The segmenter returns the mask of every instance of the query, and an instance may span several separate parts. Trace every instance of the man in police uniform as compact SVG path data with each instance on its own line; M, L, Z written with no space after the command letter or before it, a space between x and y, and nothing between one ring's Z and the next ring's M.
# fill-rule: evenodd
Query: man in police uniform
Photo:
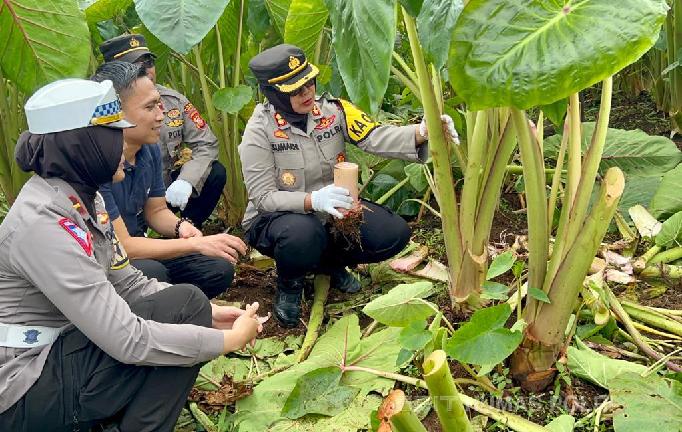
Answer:
M38 90L25 105L29 130L21 135L16 146L16 160L22 170L36 172L22 189L0 227L0 273L0 431L23 431L86 430L105 422L112 431L171 431L196 378L201 363L240 348L254 338L261 327L255 315L257 305L246 310L211 305L205 295L193 285L166 285L146 278L126 260L125 250L120 247L97 189L104 182L123 179L122 163L123 135L120 129L133 126L125 120L111 81L97 82L75 79L57 81Z
M266 50L254 57L248 64L268 101L257 105L246 127L239 150L249 201L243 222L247 241L262 253L275 259L278 273L277 292L274 304L275 315L284 326L295 326L299 323L301 294L306 273L315 271L330 274L331 286L344 292L357 292L360 288L359 282L344 269L355 264L382 261L398 253L409 240L410 232L406 222L386 208L368 201L362 201L363 213L359 244L330 234L329 216L343 218L342 209L349 209L353 202L348 190L333 185L333 170L336 163L345 160L345 142L355 145L366 151L388 157L423 162L428 155L426 128L417 125L397 126L379 124L351 103L328 95L315 96L315 84L318 68L308 62L302 50L295 46L283 44ZM444 126L453 139L457 137L450 118L443 115Z
M182 216L191 220L199 228L210 215L217 204L226 181L225 167L217 160L218 154L218 144L217 139L194 105L183 95L172 89L156 84L164 109L164 119L159 144L163 158L164 174L164 182L166 186L166 200L174 210L180 209ZM156 83L155 55L149 51L144 36L136 34L122 35L104 42L99 47L106 63L113 60L142 64L151 80Z

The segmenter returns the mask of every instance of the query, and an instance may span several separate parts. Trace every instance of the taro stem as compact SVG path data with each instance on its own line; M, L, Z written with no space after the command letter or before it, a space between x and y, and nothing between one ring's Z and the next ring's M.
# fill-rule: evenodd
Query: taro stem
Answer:
M392 390L382 403L377 412L377 415L383 424L378 431L412 432L426 432L426 429L412 410L402 390ZM391 428L386 425L390 423Z
M414 19L403 10L403 15L413 56L421 96L429 135L429 147L434 167L436 191L439 197L440 210L444 236L444 240L449 266L449 290L451 299L455 304L455 282L459 273L459 263L461 263L463 251L460 230L460 224L450 162L448 145L442 130L437 98L429 74L417 33Z
M617 166L608 170L601 185L599 196L567 253L550 285L548 293L551 303L544 303L537 310L537 316L529 316L527 309L525 317L529 324L522 344L512 356L511 371L515 378L519 380L523 388L533 391L539 391L552 381L554 374L554 365L556 358L564 343L565 330L583 281L612 218L616 211L618 202L623 192L625 180L622 172Z
M442 350L436 350L427 357L423 365L424 373L424 377L435 409L441 424L443 432L473 432L473 428L467 416L452 377L448 366L446 353Z

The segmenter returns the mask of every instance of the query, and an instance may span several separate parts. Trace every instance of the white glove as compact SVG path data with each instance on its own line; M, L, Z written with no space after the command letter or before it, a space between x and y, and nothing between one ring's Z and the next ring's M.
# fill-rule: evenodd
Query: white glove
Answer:
M451 117L446 114L440 116L442 124L445 126L444 128L447 132L454 143L458 145L460 144L458 134L454 127L454 123ZM423 118L419 126L419 131L420 135L426 139L428 139L428 132L426 124L426 120L427 119Z
M192 192L192 185L188 182L181 179L177 179L169 185L166 191L166 200L170 205L174 207L178 207L183 211Z
M338 187L333 184L331 184L311 193L311 202L313 210L318 211L323 211L330 214L338 219L342 219L343 216L336 208L350 209L352 207L353 199L346 188Z

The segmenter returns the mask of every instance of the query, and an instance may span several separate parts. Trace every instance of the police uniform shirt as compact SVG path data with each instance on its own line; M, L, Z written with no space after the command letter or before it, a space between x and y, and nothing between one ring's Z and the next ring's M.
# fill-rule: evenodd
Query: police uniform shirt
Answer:
M165 197L165 187L163 183L160 149L155 145L143 145L136 155L135 165L124 162L125 177L123 181L116 183L110 183L101 187L100 192L104 199L107 210L112 220L122 217L130 236L144 236L146 228L142 217L144 206L149 197Z
M172 181L170 173L176 169L174 165L181 157L181 151L183 143L191 150L191 159L182 165L178 177L190 183L199 194L210 172L212 162L218 158L218 146L217 139L194 105L183 95L172 89L157 84L164 111L164 117L159 144L163 158L163 172L165 184L169 185Z
M258 104L246 127L239 150L249 201L242 224L247 230L258 213L285 211L304 213L304 199L306 194L333 183L333 168L336 163L345 160L345 142L356 145L365 151L386 157L414 161L425 161L428 156L428 147L426 143L417 148L414 125L403 126L381 125L349 102L326 95L317 98L314 108L308 116L307 130L303 131L290 125L274 108L270 103Z
M96 220L90 217L71 186L60 179L45 179L34 175L24 186L0 227L0 323L64 328L73 324L107 354L123 363L142 365L164 365L187 366L210 360L221 354L223 347L223 334L220 330L194 326L165 324L139 318L130 309L127 303L158 291L168 285L148 279L128 263L124 251L118 243L108 215L100 196L95 201ZM21 398L39 377L51 346L47 344L33 348L19 348L0 347L0 412L4 412Z

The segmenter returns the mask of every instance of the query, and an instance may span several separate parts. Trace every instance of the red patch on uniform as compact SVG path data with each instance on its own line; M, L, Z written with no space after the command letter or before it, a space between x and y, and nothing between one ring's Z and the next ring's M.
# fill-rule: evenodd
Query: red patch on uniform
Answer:
M77 210L80 215L84 216L86 215L86 211L84 207L80 202L77 197L73 196L69 196L69 200L72 202L73 208Z
M58 221L60 226L72 236L81 246L88 256L92 256L92 248L93 250L91 233L84 230L77 225L71 220L67 218L63 218Z
M335 115L333 115L329 117L322 117L319 121L318 125L314 128L317 130L321 130L329 128L333 123L335 119Z
M311 112L313 116L317 116L321 115L321 112L317 104L315 104Z
M201 116L197 109L191 103L187 103L184 107L184 111L190 118L197 128L202 129L206 126L206 122Z
M337 164L338 163L340 163L345 162L346 158L345 159L345 154L344 152L340 152L336 157Z
M289 139L288 135L283 131L279 129L278 129L274 131L274 135L276 138L285 139Z
M283 127L283 126L287 125L287 121L284 119L282 115L276 112L274 115L274 118L276 122L279 127Z

